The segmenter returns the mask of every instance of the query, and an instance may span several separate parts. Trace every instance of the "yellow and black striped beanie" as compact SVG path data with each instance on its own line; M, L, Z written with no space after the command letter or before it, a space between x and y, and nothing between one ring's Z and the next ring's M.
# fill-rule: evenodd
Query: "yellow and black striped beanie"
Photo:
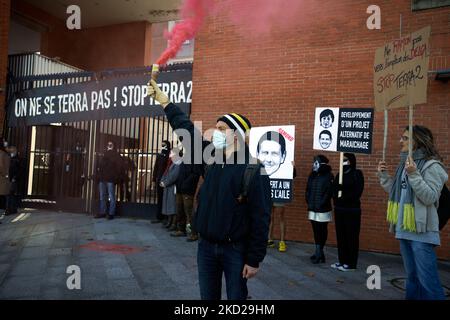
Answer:
M249 120L244 116L236 113L228 113L230 114L226 114L216 120L218 121L222 121L226 123L230 128L235 130L240 133L243 139L245 139L246 134L251 128L251 124Z

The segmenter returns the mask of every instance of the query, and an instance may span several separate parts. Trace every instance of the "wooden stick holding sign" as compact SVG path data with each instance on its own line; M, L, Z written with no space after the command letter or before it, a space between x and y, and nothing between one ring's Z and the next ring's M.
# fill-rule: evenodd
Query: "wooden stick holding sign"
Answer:
M342 152L340 152L340 156L339 173L339 185L341 186L343 183L343 163L344 153ZM342 190L339 190L338 193L338 198L342 197Z
M413 147L413 105L409 105L409 135L408 148L409 154L408 152L409 157L412 157Z
M388 111L386 108L384 111L384 131L383 148L383 154L382 158L384 162L385 161L386 155L387 144L388 128Z

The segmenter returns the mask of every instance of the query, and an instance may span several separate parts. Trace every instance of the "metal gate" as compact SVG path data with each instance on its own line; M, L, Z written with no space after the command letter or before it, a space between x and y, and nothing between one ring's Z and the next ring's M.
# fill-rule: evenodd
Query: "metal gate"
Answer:
M102 156L108 141L113 141L123 160L124 168L121 181L116 187L117 203L117 214L122 215L142 216L150 217L156 209L156 187L152 182L152 171L154 162L164 140L174 141L174 135L165 117L153 117L128 118L52 124L39 126L7 128L5 135L9 144L17 147L23 163L25 180L22 186L23 206L75 212L87 212L93 214L98 210L98 190L94 174L97 163ZM59 74L15 76L10 74L8 85L8 99L21 90L82 82L109 77L149 73L148 67L131 69L109 70L96 74L89 72L80 72ZM190 64L171 66L175 69L192 68Z

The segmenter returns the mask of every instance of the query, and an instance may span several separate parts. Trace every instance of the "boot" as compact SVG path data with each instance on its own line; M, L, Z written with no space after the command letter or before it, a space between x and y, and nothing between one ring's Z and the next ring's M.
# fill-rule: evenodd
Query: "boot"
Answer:
M312 263L315 264L321 263L325 263L325 258L323 250L323 246L316 244L316 248L315 257L316 255L315 259L312 259Z
M310 256L310 260L313 261L317 258L318 251L317 250L317 244L316 246L316 250L313 255Z

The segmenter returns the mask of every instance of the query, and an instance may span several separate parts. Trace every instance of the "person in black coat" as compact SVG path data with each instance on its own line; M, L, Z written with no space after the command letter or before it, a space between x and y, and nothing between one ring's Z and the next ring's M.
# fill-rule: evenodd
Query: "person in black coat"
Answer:
M159 223L163 221L165 217L162 213L162 208L164 188L160 186L161 179L166 169L168 164L171 147L171 143L165 139L162 143L162 147L161 152L156 157L155 163L153 169L152 181L153 181L156 187L157 193L157 208L156 219L152 220L151 223Z
M198 204L194 220L194 226L200 237L197 259L200 293L202 299L213 300L221 300L222 275L225 273L228 300L246 300L248 295L247 280L255 276L259 269L259 265L265 257L271 210L271 201L270 182L267 174L260 174L265 169L260 165L250 180L247 194L243 198L241 192L242 180L251 160L246 142L251 126L249 120L240 114L230 113L218 118L212 139L212 143L201 139L202 134L197 132L192 121L181 109L169 101L167 95L162 92L155 81L151 80L148 86L148 94L161 104L172 128L188 132L190 141L184 138L182 142L186 149L186 158L191 160L202 159L203 173L207 167L203 183L199 191ZM212 159L204 159L203 154L210 151Z
M180 236L186 236L189 230L189 235L192 241L196 236L194 231L194 235L190 232L192 219L194 198L200 176L198 171L196 170L194 164L181 163L176 185L176 193L177 215L176 222L177 220L177 229L171 236L179 237Z
M323 250L327 240L328 232L327 228L329 223L332 219L332 207L331 203L332 195L333 177L331 167L328 165L329 161L324 155L314 156L313 169L309 176L305 195L308 208L308 217L311 222L313 230L316 249L314 254L310 258L313 264L325 263L325 256Z
M360 199L364 189L364 177L361 170L356 169L356 158L354 154L350 153L344 153L343 178L343 184L339 184L338 174L334 180L333 189L333 194L335 217L335 223L338 251L338 257L339 261L331 265L331 267L342 271L348 271L356 269L357 265L359 246L359 238L361 219L361 204ZM339 191L342 191L341 197L338 196Z
M19 206L20 198L21 186L23 179L22 175L24 171L23 164L21 160L18 155L17 148L14 146L10 146L7 150L10 154L9 181L10 179L10 194L6 198L6 206L5 215L16 214Z
M115 186L119 181L121 176L122 160L121 156L115 149L113 141L109 141L107 145L107 149L100 161L96 171L99 184L100 200L100 213L95 216L95 218L101 218L106 216L110 219L113 219L115 214L116 204ZM109 210L107 216L107 201L109 197Z

